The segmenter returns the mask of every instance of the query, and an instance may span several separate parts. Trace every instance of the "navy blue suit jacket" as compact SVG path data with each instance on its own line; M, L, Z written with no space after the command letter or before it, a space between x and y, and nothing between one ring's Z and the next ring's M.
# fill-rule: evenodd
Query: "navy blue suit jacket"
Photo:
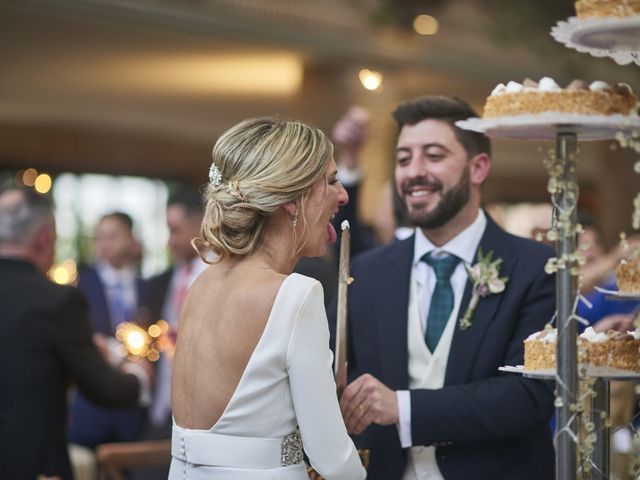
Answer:
M446 370L444 388L435 390L419 389L411 390L411 421L413 446L435 446L438 465L445 479L546 479L554 477L554 453L548 424L553 410L553 387L548 383L499 372L498 367L523 364L523 340L531 333L541 329L552 318L555 308L555 279L544 272L544 266L553 251L544 245L508 234L487 217L487 227L479 245L485 253L493 250L495 258L503 258L500 275L509 277L504 292L481 298L471 319L473 325L466 330L455 329ZM348 314L349 322L349 381L369 372L393 390L409 390L407 326L408 304L414 242L413 237L364 253L353 261L351 273L355 280L349 288ZM401 479L407 460L407 450L401 448L396 426L371 426L355 440L358 447L371 449L369 480ZM463 316L471 296L472 284L468 281L459 312ZM331 308L328 313L332 330L335 323L335 309Z

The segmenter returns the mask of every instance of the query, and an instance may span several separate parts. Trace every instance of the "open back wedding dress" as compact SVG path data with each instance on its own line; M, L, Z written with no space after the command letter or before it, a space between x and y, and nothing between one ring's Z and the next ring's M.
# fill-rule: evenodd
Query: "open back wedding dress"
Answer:
M321 286L316 280L294 273L286 278L279 289L262 335L223 414L210 430L184 429L174 423L172 439L172 460L169 480L268 480L308 480L302 457L301 443L315 469L326 479L354 480L363 479L366 475L353 444L348 436L340 413L332 371L332 355L329 349L329 336Z

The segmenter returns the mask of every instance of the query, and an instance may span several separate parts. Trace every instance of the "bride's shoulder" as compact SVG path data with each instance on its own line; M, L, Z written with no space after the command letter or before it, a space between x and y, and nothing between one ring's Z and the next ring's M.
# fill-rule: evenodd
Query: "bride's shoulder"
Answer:
M318 280L295 272L287 276L287 282L295 287L299 291L305 293L311 292L315 293L319 292L322 293L322 285Z

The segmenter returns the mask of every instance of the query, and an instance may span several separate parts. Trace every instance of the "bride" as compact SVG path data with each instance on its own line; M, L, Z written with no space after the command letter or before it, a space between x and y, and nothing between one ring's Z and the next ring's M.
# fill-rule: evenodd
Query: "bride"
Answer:
M348 195L337 179L332 145L322 132L303 123L277 118L256 118L243 121L222 135L214 146L210 180L205 192L206 208L200 238L195 241L201 256L212 265L194 282L183 307L173 370L172 399L174 422L172 438L172 460L169 479L254 479L307 480L302 447L316 471L327 479L363 479L366 475L341 417L331 370L332 358L321 284L313 279L291 272L301 256L323 256L328 242L336 241L336 232L329 222L341 205L347 204Z

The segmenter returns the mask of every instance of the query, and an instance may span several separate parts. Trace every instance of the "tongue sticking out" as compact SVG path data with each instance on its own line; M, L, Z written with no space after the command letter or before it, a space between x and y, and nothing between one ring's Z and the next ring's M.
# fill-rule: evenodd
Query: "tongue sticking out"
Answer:
M337 234L335 229L332 224L327 224L327 229L329 237L329 242L332 244L336 243L337 239Z

